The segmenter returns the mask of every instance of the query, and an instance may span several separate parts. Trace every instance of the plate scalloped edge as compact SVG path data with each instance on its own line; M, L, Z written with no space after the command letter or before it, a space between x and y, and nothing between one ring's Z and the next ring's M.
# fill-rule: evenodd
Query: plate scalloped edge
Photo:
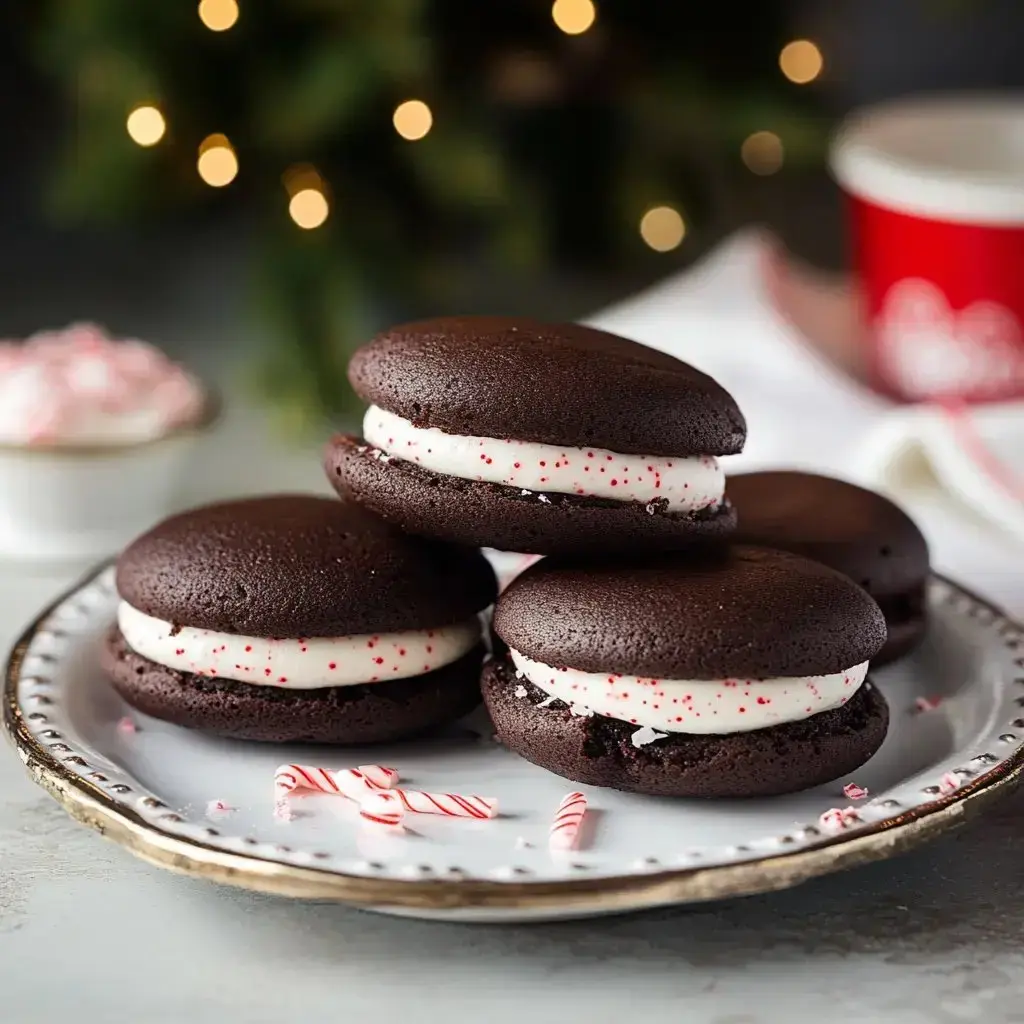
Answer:
M46 654L28 654L33 641L46 631L59 636L59 625L46 625L66 608L80 612L93 601L109 599L112 589L110 567L100 567L61 595L28 626L11 651L4 676L3 725L32 777L75 819L97 830L147 862L174 871L263 892L299 898L333 899L363 906L443 911L481 908L598 913L716 899L784 889L814 877L888 857L963 824L994 799L1011 791L1024 773L1023 738L1009 729L1024 730L1024 685L1024 657L1013 657L1022 696L1013 698L1016 716L995 725L991 739L1008 752L1001 756L982 748L955 772L964 782L952 793L943 796L936 785L921 788L922 801L893 814L895 800L876 800L858 809L883 814L835 836L824 835L811 824L803 829L805 846L732 863L645 871L634 874L550 881L496 880L468 877L375 877L372 863L365 874L340 872L318 863L317 854L306 854L309 864L286 863L255 852L225 850L208 841L219 836L217 829L193 827L183 835L183 819L151 794L138 794L90 764L88 751L77 749L65 736L47 727ZM939 576L930 585L945 601L956 602L1014 654L1024 651L1024 628L983 599ZM25 671L26 657L34 657L36 667L30 676Z

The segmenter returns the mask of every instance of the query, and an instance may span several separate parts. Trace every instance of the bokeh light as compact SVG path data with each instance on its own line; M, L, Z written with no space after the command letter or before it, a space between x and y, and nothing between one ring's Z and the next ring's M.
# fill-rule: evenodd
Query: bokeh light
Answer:
M784 161L784 149L782 141L778 135L770 131L759 131L752 134L741 144L741 158L751 172L764 176L773 174L780 170Z
M212 31L219 32L228 30L238 21L240 11L237 0L201 0L198 7L198 14L203 24Z
M596 20L597 12L593 0L555 0L552 6L551 15L556 26L563 32L569 35L579 35L590 29Z
M239 167L237 157L227 137L220 133L210 135L200 144L197 165L198 172L203 181L213 187L225 187L237 176Z
M822 54L818 46L810 40L800 39L788 43L782 50L779 57L779 66L784 76L790 81L796 84L807 84L818 78L823 69L824 63Z
M639 229L643 241L651 248L659 252L667 252L675 249L682 243L686 232L685 223L680 213L674 207L662 205L649 209L641 218Z
M427 104L421 100L411 99L400 104L395 110L393 116L393 124L396 131L402 138L411 141L419 140L426 136L431 129L433 122L432 112Z
M315 188L303 188L293 195L289 203L289 214L295 223L300 227L307 230L315 229L325 222L329 214L329 205L326 197L323 192Z
M126 129L131 139L137 144L144 147L149 147L154 145L162 139L166 131L166 122L162 113L155 106L147 104L136 107L129 114L126 123Z

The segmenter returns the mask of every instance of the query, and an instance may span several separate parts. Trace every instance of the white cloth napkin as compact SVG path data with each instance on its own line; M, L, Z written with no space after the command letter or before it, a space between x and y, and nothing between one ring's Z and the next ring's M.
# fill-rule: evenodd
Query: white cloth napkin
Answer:
M919 405L889 412L868 437L861 456L861 475L880 489L911 502L916 495L932 493L968 510L1024 543L1024 401L970 407L937 405Z
M928 537L935 565L1012 609L1024 612L1024 488L1013 482L1024 477L1024 404L976 407L966 416L944 409L898 406L857 384L798 339L771 307L761 283L760 269L765 243L757 234L736 235L698 266L591 318L590 322L683 358L714 376L733 394L748 420L748 443L743 454L726 460L726 472L774 466L823 472L887 492L913 513Z

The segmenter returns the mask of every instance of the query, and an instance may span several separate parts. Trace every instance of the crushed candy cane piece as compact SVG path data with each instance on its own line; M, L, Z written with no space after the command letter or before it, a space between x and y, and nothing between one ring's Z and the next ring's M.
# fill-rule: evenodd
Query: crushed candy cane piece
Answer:
M282 799L275 802L274 811L273 813L275 818L281 821L288 822L292 821L297 817L287 801Z
M860 823L860 817L852 807L845 808L832 808L823 813L819 819L819 826L823 831L833 834L841 832L854 827Z
M123 735L133 735L139 731L138 726L131 718L124 716L117 723L117 731Z
M489 819L497 816L497 800L493 798L449 793L434 793L396 788L366 794L361 801L361 810L377 815L392 813L397 810L454 817L466 817L480 819Z
M914 706L915 710L919 712L926 712L935 710L939 708L943 702L942 697L926 697L920 696L915 699Z
M376 765L364 765L354 768L333 770L313 766L294 764L284 764L276 769L274 779L275 792L279 797L298 790L309 790L331 794L338 794L359 801L364 793L392 787L398 780L398 772L394 769Z
M640 748L655 741L666 737L668 733L659 732L648 726L644 726L637 729L631 736L631 741L634 747Z
M843 787L843 793L846 798L852 800L864 800L869 794L869 790L854 783L850 783Z
M362 819L373 824L382 825L390 827L401 827L406 810L399 804L393 803L383 807L368 807L364 804L360 806L359 814Z
M942 777L939 783L939 789L941 794L948 795L959 789L963 782L953 773L947 771Z
M582 792L572 792L562 799L558 807L551 824L549 835L549 845L552 850L571 850L577 846L580 828L587 810L587 798Z
M218 799L208 801L206 808L206 815L212 817L218 817L232 813L237 809L222 800Z

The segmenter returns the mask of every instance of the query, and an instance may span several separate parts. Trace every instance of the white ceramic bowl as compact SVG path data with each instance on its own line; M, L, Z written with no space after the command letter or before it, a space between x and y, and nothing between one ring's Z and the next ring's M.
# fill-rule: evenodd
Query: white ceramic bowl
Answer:
M216 418L212 413L200 423L152 441L128 445L81 448L0 446L0 557L31 561L73 561L96 559L115 552L136 535L162 519L174 506L175 496L192 452Z

